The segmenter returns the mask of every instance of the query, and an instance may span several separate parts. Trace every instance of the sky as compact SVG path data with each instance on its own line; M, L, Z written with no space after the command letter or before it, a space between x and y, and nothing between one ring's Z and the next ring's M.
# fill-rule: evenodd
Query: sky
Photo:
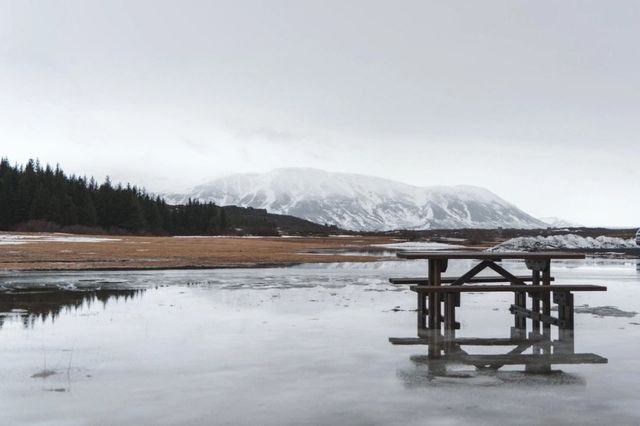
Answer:
M66 171L142 185L152 192L179 191L225 175L241 172L265 172L278 167L306 167L379 176L419 186L469 184L485 187L535 216L556 216L590 226L640 226L640 1L329 1L182 1L0 0L0 155L20 163L31 157L62 166Z

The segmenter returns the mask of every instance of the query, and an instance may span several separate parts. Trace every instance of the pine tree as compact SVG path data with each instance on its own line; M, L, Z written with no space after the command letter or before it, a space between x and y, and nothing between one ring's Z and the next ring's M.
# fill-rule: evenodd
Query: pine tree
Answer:
M219 211L218 218L217 223L218 221L219 232L224 233L227 231L227 220L225 210L224 208L220 208Z
M49 199L46 217L45 217L48 221L60 224L64 219L64 214L62 210L62 205L61 201L56 194L52 194Z
M36 190L31 202L29 215L29 219L34 220L39 220L46 219L47 215L47 210L49 206L49 196L47 192L41 184Z
M145 230L146 224L142 209L138 200L133 194L129 193L124 199L125 203L121 207L123 208L122 215L122 220L118 225L122 228L132 232L141 232Z
M91 196L88 190L84 190L82 194L81 199L81 203L78 208L78 222L79 224L92 227L97 225L97 214L96 209Z
M73 201L69 195L65 194L62 199L61 208L61 213L60 220L57 222L62 225L72 225L78 223L78 218L77 209Z

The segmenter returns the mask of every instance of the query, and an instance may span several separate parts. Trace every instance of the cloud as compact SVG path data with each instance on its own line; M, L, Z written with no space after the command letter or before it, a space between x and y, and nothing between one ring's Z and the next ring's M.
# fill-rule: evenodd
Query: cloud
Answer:
M187 3L135 0L119 2L117 1L0 2L0 149L17 162L35 156L77 172L138 182L153 190L179 189L232 172L265 171L276 167L305 166L377 175L420 185L469 183L486 186L535 215L571 217L584 224L637 224L640 202L637 193L640 122L640 57L638 49L640 10L632 3L516 2L403 2L361 1L275 2L195 1Z

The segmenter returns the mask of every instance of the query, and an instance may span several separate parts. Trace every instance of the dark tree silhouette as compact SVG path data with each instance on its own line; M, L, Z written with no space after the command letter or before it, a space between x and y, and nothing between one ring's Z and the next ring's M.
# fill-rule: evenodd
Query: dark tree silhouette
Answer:
M265 235L278 235L282 223L300 233L326 233L334 229L287 216L271 215L263 210L230 206L224 207L189 199L185 205L168 205L161 197L148 195L145 190L129 185L113 184L108 176L101 185L92 178L67 176L58 165L54 169L47 165L42 167L38 161L30 160L23 166L10 164L5 157L0 162L0 230L17 229L46 230L84 227L85 231L163 235L213 235L233 233L245 233Z

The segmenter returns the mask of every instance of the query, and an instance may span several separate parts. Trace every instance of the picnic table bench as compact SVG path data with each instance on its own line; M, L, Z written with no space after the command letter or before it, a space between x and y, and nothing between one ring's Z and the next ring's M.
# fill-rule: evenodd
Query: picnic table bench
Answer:
M401 278L389 278L389 283L396 285L429 285L429 279L420 277L403 277ZM467 280L467 283L484 283L507 282L506 278L499 276L494 277L490 276L484 276L480 277L474 277ZM441 277L441 283L446 284L450 284L458 280L461 277ZM517 276L518 279L526 282L532 280L532 277L528 276ZM551 277L551 281L553 281L554 277Z
M428 259L428 272L426 277L389 278L390 283L397 285L410 285L410 289L417 294L417 338L389 338L392 344L429 344L429 357L442 359L441 350L445 350L445 357L481 367L499 368L506 364L524 364L528 370L540 370L539 365L549 366L556 363L606 362L606 358L593 354L574 354L573 349L574 309L574 292L606 291L606 286L586 284L557 285L551 275L551 261L558 259L585 259L584 255L577 253L553 252L509 252L445 251L417 252L398 252L397 257L408 259ZM514 318L511 338L455 338L455 331L461 327L456 320L456 308L461 307L461 293L481 293L485 292L514 292L514 303L508 307ZM513 345L517 347L507 354L493 355L471 355L461 349L462 345ZM451 259L479 260L479 262L460 277L442 277ZM498 263L505 259L523 260L531 275L514 275ZM559 339L551 341L550 326L557 326ZM476 276L486 269L492 270L497 274L493 276ZM557 317L551 315L551 300L557 305ZM532 333L527 338L527 319L532 321ZM534 354L521 354L530 347L534 348ZM444 336L441 332L441 324L444 324ZM528 306L527 295L532 300Z

